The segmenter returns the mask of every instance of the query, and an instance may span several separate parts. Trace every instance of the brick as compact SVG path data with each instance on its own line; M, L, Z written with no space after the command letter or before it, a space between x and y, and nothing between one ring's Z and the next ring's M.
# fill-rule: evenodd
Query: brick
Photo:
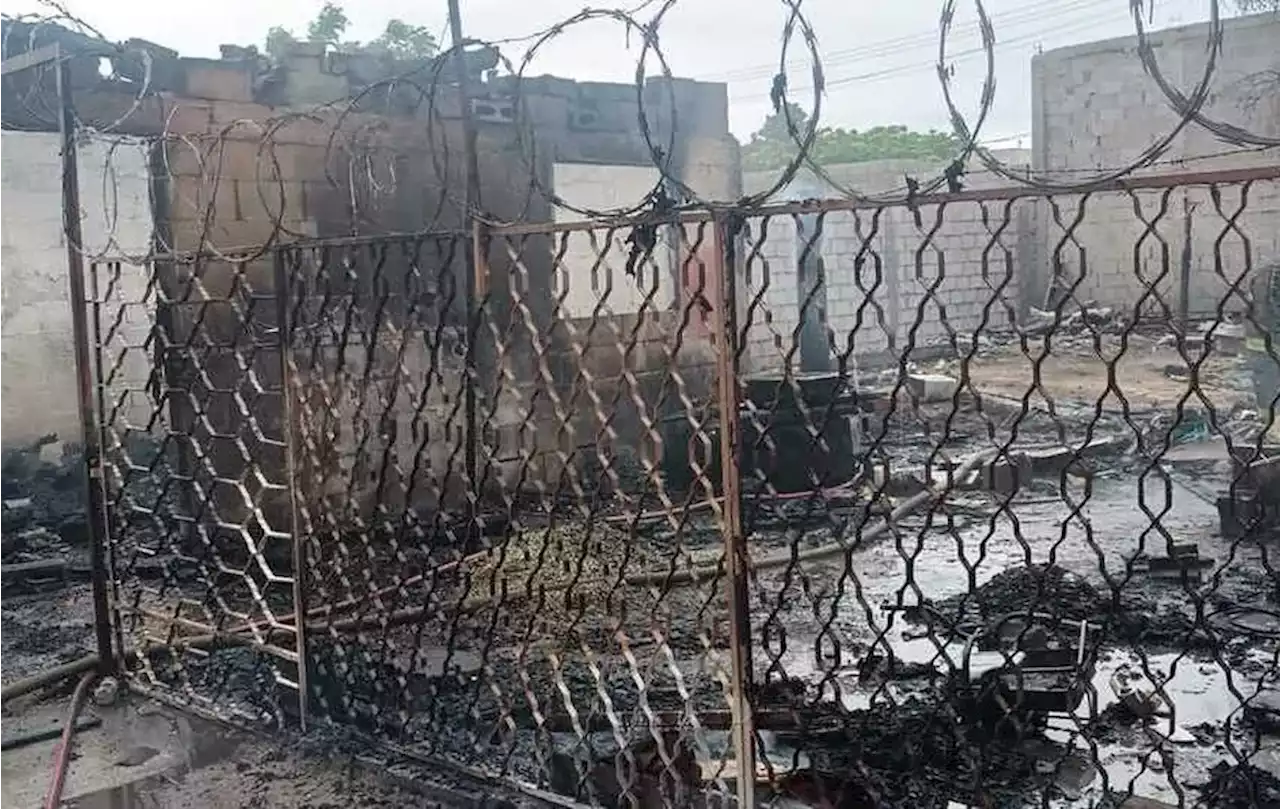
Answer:
M235 132L243 137L221 137L216 135L172 140L167 144L168 170L171 176L198 176L231 178L246 182L260 182L273 183L281 179L288 181L327 181L326 160L332 152L324 147L265 141L242 129Z
M300 220L286 220L278 224L264 218L255 220L215 220L210 226L206 235L199 221L189 219L175 220L170 224L173 251L184 252L213 248L223 252L234 251L255 250L268 243L278 244L316 235L313 223Z
M257 164L259 144L255 143L206 136L201 138L173 139L166 144L166 166L170 177L209 177L228 176L252 177Z
M324 146L282 142L273 146L271 153L279 167L279 174L286 179L317 182L322 181L327 183L330 175L336 174L340 157L335 150Z
M297 182L273 181L264 178L258 181L230 180L230 189L235 197L234 220L239 221L266 220L270 221L302 219L306 217L303 184Z
M210 215L217 220L230 221L235 219L235 202L229 183L225 183L214 176L175 176L169 180L170 220L198 220Z

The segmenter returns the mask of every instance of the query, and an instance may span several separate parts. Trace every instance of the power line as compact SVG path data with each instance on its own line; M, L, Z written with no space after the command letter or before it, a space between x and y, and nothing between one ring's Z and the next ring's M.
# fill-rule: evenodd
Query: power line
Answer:
M821 54L823 67L873 59L907 50L936 49L940 30L936 29L878 41L865 45ZM1062 17L1065 13L1103 7L1114 8L1115 4L1106 0L1070 0L1066 2L1049 2L1033 3L1017 11L991 16L992 24L1014 25L1021 22L1042 21L1047 17ZM778 71L777 63L740 68L722 73L702 74L703 80L733 81L772 77ZM981 23L974 21L952 24L951 37L979 32ZM809 61L799 57L788 62L788 69L804 69ZM997 35L1001 29L996 27Z
M823 86L826 91L845 86L899 76L926 69L935 70L937 65L936 60L905 65L900 65L864 73L827 80ZM1014 38L998 42L994 47L997 51L1006 49L1010 46L1032 43L1051 33L1071 33L1092 29L1102 22L1112 20L1111 15L1097 15L1078 21L1076 25L1057 26L1046 30L1042 29ZM951 59L957 60L984 54L986 50L981 45L973 48L962 50L949 55ZM756 93L732 99L738 102L766 99L770 97L770 93ZM813 87L796 87L791 91L794 97L799 94L810 93Z

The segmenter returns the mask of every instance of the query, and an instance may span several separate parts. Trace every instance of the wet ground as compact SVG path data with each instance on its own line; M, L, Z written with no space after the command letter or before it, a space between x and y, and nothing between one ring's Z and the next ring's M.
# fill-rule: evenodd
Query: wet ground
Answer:
M266 739L232 730L144 700L135 699L109 707L88 706L83 717L102 721L101 725L78 732L64 792L64 805L81 809L154 809L183 806L216 809L248 809L252 807L399 807L419 804L422 796L398 787L382 776L339 757L326 756L285 746L280 739ZM43 805L55 743L50 740L5 751L3 755L3 806L21 809ZM60 726L67 707L64 699L29 705L11 713L7 704L3 730L6 738L42 725Z
M943 469L936 447L953 459L994 443L1077 445L1112 437L1120 443L1079 469L1023 481L1013 496L979 485L951 492L935 512L907 515L886 535L825 559L760 571L750 581L752 652L757 683L789 682L790 692L757 696L756 709L796 708L822 726L807 733L768 729L759 738L779 791L814 806L813 789L847 788L844 806L934 806L986 796L1009 806L1091 807L1115 792L1190 806L1266 806L1267 774L1280 775L1280 738L1244 715L1260 689L1280 687L1280 605L1275 602L1278 540L1229 542L1220 537L1215 498L1229 483L1229 465L1207 422L1231 433L1239 424L1244 400L1230 362L1215 364L1208 389L1222 413L1171 416L1167 402L1181 383L1166 372L1169 349L1152 339L1126 368L1126 384L1148 390L1126 409L1107 399L1107 378L1096 362L1074 361L1046 382L1054 403L1035 396L1021 412L1028 361L1003 345L980 356L985 399L930 405L896 402L878 449L893 462L884 491L846 490L808 498L747 498L748 540L752 557L849 540ZM415 622L312 632L309 712L479 768L545 786L586 781L594 759L651 735L647 717L663 712L680 719L682 737L709 780L729 786L726 684L730 630L724 583L627 585L624 573L687 566L687 555L714 560L721 543L712 508L702 508L677 527L661 518L601 531L553 530L554 542L528 540L517 563L490 562L427 587L379 598L377 615L428 605ZM910 611L927 601L947 616L980 622L1002 612L1033 608L1099 624L1086 632L1098 659L1078 707L1001 736L957 692L954 673L964 658L964 639ZM275 682L294 673L276 659L244 648L155 660L138 678L244 711L256 721L296 723L297 695ZM87 587L74 585L52 594L4 604L4 681L88 650L91 637ZM275 806L273 753L265 752L210 778L204 795L214 801L247 784L238 798ZM1161 555L1171 543L1196 543L1200 557L1211 560L1200 581L1158 580L1130 568L1136 553ZM1140 672L1166 695L1173 715L1145 721L1120 710L1112 683L1121 671ZM384 584L398 573L395 559L347 571L333 600ZM1050 593L1020 584L1029 564L1067 572ZM319 735L314 748L322 757L347 745ZM1163 473L1145 457L1162 433ZM495 608L488 587L509 589Z
M846 579L856 596L831 597L838 607L823 603L818 615L834 616L826 633L805 631L803 586L775 580L763 587L790 617L785 621L790 650L778 656L778 667L790 675L835 684L848 707L860 709L872 702L934 692L933 686L884 678L868 683L857 665L808 651L838 637L843 648L864 649L883 641L906 663L928 663L943 669L961 657L963 643L947 642L944 633L913 639L922 629L885 605L918 604L923 598L955 608L957 597L978 589L1002 571L1051 562L1078 575L1102 596L1075 602L1099 609L1091 615L1070 614L1104 622L1112 591L1103 571L1111 578L1126 618L1103 633L1100 659L1087 696L1073 715L1054 717L1042 741L1052 743L1035 757L1049 771L1071 759L1072 781L1042 792L1059 806L1090 806L1110 790L1178 803L1180 790L1193 803L1200 794L1188 788L1209 782L1211 768L1239 753L1263 770L1280 775L1280 737L1256 737L1244 721L1241 703L1278 679L1279 629L1263 546L1233 545L1219 538L1216 509L1196 495L1226 485L1226 479L1199 465L1174 472L1187 485L1171 487L1169 501L1160 478L1147 485L1159 494L1145 496L1160 525L1135 505L1141 483L1130 475L1094 481L1091 496L1075 518L1064 502L1013 507L1000 516L965 520L966 526L911 534L852 554ZM1088 724L1099 715L1107 716L1115 700L1110 677L1123 665L1162 680L1174 707L1171 726L1129 720L1113 733ZM1215 560L1202 585L1153 580L1141 574L1125 581L1124 560L1145 543L1148 553L1164 547L1166 535L1175 542L1198 542L1201 556ZM1220 620L1196 619L1197 601L1211 613L1231 604L1263 610L1247 613L1247 633ZM994 612L1050 602L1033 593L991 605ZM839 566L808 574L829 583L841 576ZM1053 605L1055 612L1071 613L1071 598ZM1177 742L1162 742L1160 734L1176 736Z
M756 670L760 679L795 678L806 686L806 700L842 705L845 732L880 728L881 738L907 738L921 731L909 717L947 716L944 680L919 674L955 665L964 644L929 635L894 605L916 605L924 598L945 606L1007 571L1050 562L1079 576L1098 597L1077 602L1094 608L1112 599L1108 575L1147 632L1136 634L1117 625L1104 639L1089 693L1074 714L1052 717L1047 728L1014 744L970 740L964 749L1001 753L986 781L1033 806L1090 807L1109 791L1178 803L1181 792L1189 805L1213 796L1214 770L1241 757L1262 772L1280 774L1280 740L1253 733L1240 705L1277 677L1276 604L1268 600L1266 546L1225 542L1218 535L1216 510L1198 494L1212 494L1221 482L1218 460L1171 465L1175 486L1153 476L1146 497L1162 531L1137 507L1139 479L1127 473L1095 478L1086 504L1076 512L1049 492L1024 492L1003 510L988 492L969 493L930 528L922 516L905 521L902 532L854 551L849 558L759 574L752 584ZM452 758L546 785L549 753L574 749L578 737L569 726L549 736L527 729L487 736L474 727L501 728L507 715L526 728L537 722L527 697L534 694L544 715L561 714L570 701L582 717L607 715L603 693L618 716L626 716L639 704L638 671L652 710L682 711L687 702L706 715L728 710L721 679L728 669L722 599L708 588L694 587L684 594L687 614L663 618L665 645L633 632L633 664L597 632L585 633L591 653L542 638L522 647L520 621L489 635L488 674L477 674L479 662L452 656L466 677L409 679L416 702L383 701L383 711L408 707L407 734ZM5 680L75 657L92 645L87 586L77 587L4 605ZM150 778L142 792L165 800L212 806L285 805L295 776L274 776L277 762L268 745L227 765L193 767L181 778ZM1214 565L1199 586L1125 575L1124 561L1144 542L1149 551L1163 546L1166 536L1176 542L1194 541ZM1172 718L1145 723L1117 712L1110 678L1124 665L1163 681L1174 710ZM837 767L821 745L769 731L761 735L767 757L782 771ZM913 761L942 761L944 751L925 747L882 760L872 781L912 805L927 806L944 791L922 793L885 775L911 771ZM697 756L711 772L731 753L727 732L706 728L696 739ZM211 677L200 681L215 699L246 698L271 678L263 680ZM222 659L241 675L252 652L226 649L188 671L213 671ZM332 686L351 697L358 682L395 681L394 667L384 675L347 673ZM763 553L797 539L770 529L753 536L753 552ZM1197 601L1210 613L1232 604L1261 609L1196 621ZM867 658L883 656L888 648L900 667L867 675ZM798 541L813 546L832 532L820 524ZM462 646L481 653L486 634L476 630ZM607 752L612 732L591 734L597 753ZM296 805L327 805L310 786ZM973 773L959 749L950 747L959 773ZM1192 637L1198 625L1216 636L1217 645ZM989 609L1014 608L1017 592ZM1221 798L1205 806L1250 806ZM347 642L347 656L361 645Z
M1017 531L1011 518L977 519L969 508L957 528L887 539L854 553L845 576L843 563L806 565L790 574L764 573L754 583L757 673L798 678L808 685L810 699L822 694L856 713L890 701L902 705L913 697L925 701L925 714L938 714L938 681L908 677L865 677L864 660L887 643L899 661L948 668L940 652L959 660L959 644L942 644L942 637L906 639L922 630L885 605L917 603L920 593L940 602L969 590L967 566L979 587L1003 570L1052 558L1105 594L1098 551L1115 577L1151 521L1132 506L1136 482L1123 478L1096 484L1081 525L1062 528L1067 506L1013 506ZM1056 717L1042 737L1023 741L1030 751L1013 772L1065 771L1049 794L1057 806L1089 806L1108 790L1177 802L1180 788L1192 801L1200 794L1187 788L1209 782L1212 769L1238 752L1263 771L1280 773L1280 745L1273 737L1252 738L1239 706L1267 679L1275 680L1277 644L1269 638L1223 631L1221 648L1180 649L1177 620L1172 631L1138 647L1118 638L1106 642L1092 684L1093 693L1070 718ZM494 638L488 677L473 677L423 698L409 717L409 737L427 739L451 757L481 766L497 766L532 783L544 782L546 750L574 747L574 732L555 733L547 748L532 730L492 739L477 753L471 724L497 728L508 714L521 725L534 723L525 695L536 694L546 712L563 712L562 683L583 716L603 714L602 689L622 716L637 704L636 670L593 635L591 656L542 641L528 648L523 666L515 658L521 648L499 633ZM638 636L633 645L653 710L682 710L681 684L698 710L712 713L728 708L718 679L728 667L715 608L667 624L679 665L664 665L665 648ZM75 656L93 641L89 625L76 612L89 608L85 587L56 596L61 618L56 631L48 631L48 601L5 607L5 679ZM1219 568L1231 560L1212 589L1217 598L1265 607L1259 548L1234 548L1216 537L1216 513L1199 498L1175 490L1172 504L1160 522L1177 541L1194 539ZM1122 664L1169 677L1165 687L1175 709L1173 724L1194 738L1169 744L1152 735L1162 729L1114 717L1110 677ZM1153 582L1137 578L1124 585L1125 597L1146 599L1150 615L1191 615L1194 602L1178 582ZM787 768L801 766L815 756L765 733L768 756ZM701 734L699 757L710 766L730 753L725 732L708 729ZM275 783L231 767L210 783L209 795L226 790L217 783ZM845 721L854 728L886 716L879 710ZM1243 616L1263 630L1277 628L1269 615ZM253 654L228 649L212 659L242 659ZM211 687L215 697L230 698L226 679ZM692 656L702 636L712 648ZM555 671L546 664L550 653L562 658ZM756 548L785 540L763 536ZM596 734L598 745L613 734ZM491 696L495 684L505 696ZM593 658L598 673L584 664ZM350 693L350 682L335 686ZM359 676L352 680L394 679Z
M755 672L761 682L788 678L801 684L803 711L835 724L826 735L762 732L761 743L776 772L821 772L829 781L857 785L853 806L869 805L866 790L873 785L884 805L943 806L949 801L1001 796L1005 806L1093 807L1108 794L1135 795L1179 805L1246 806L1212 784L1237 782L1241 771L1265 788L1264 774L1280 774L1280 737L1255 733L1242 708L1280 675L1280 630L1268 544L1222 540L1212 495L1227 483L1220 455L1200 446L1169 463L1170 475L1141 477L1120 457L1069 504L1052 483L1034 483L1013 499L980 491L958 496L928 524L924 515L902 521L900 533L856 549L848 556L756 574L751 589ZM532 783L543 783L560 755L586 764L573 723L550 721L572 709L598 757L618 747L612 723L643 720L641 711L695 712L704 728L685 734L705 773L719 772L731 749L727 732L713 728L729 708L723 683L728 669L723 593L702 585L684 588L679 615L657 609L671 597L651 594L630 625L625 655L601 628L588 632L578 620L585 614L604 624L617 613L561 610L560 638L545 624L508 614L509 623L469 637L470 649L486 657L485 670L432 681L410 704L409 734L476 766L496 767ZM964 642L912 620L899 608L927 601L957 611L957 597L976 592L988 615L1031 607L1101 624L1088 632L1098 660L1079 706L1008 740L965 734L958 742L942 730L973 722L958 710L947 674L962 660ZM1200 556L1213 561L1198 583L1154 579L1125 565L1139 549L1158 555L1168 542L1197 542ZM1146 722L1118 711L1111 679L1124 668L1161 684L1173 715ZM820 520L791 518L804 531L762 527L750 537L753 555L788 546L813 547L832 537L830 508ZM1017 583L1026 565L1049 565L1066 573L1048 593ZM1248 763L1223 782L1221 767ZM923 769L933 774L922 783L904 776ZM851 740L870 738L877 743L851 749ZM364 685L393 676L360 676ZM756 710L779 706L761 697ZM714 531L702 547L714 549ZM984 785L966 794L964 784Z

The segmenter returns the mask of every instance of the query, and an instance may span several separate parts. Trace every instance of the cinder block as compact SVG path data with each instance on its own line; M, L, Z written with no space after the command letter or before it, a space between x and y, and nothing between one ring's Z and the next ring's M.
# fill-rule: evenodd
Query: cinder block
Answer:
M956 379L942 375L920 374L910 374L907 379L908 387L914 398L923 403L946 401L954 397L959 385Z
M170 177L206 177L210 179L221 176L252 177L257 158L257 144L245 141L210 137L202 137L191 139L172 139L165 146L165 166Z
M265 155L264 159L269 162L273 159L279 165L279 174L286 179L315 182L320 181L327 182L330 175L335 173L339 166L340 157L337 144L332 148L327 145L312 145L273 140L271 154Z
M169 178L170 220L194 220L203 219L208 215L219 221L233 221L235 217L235 203L234 194L230 182L222 180L215 175L204 176L180 176Z
M166 132L171 135L179 135L183 136L207 134L213 125L213 106L210 102L187 99L170 99L170 105L166 111Z
M210 119L215 131L223 131L230 127L228 134L232 137L245 137L240 131L252 133L249 137L261 137L261 125L270 123L278 115L271 107L251 102L228 100L208 101ZM243 122L243 126L234 126L239 122Z
M251 69L243 63L228 63L209 60L184 60L186 69L186 91L188 96L196 98L231 101L250 102L254 99L252 89L253 77Z
M314 226L309 222L298 220L287 220L278 224L266 218L252 220L217 219L210 223L207 231L202 228L203 223L195 219L174 220L171 224L172 239L171 248L174 252L188 252L213 248L223 251L255 250L270 242L274 244L286 243L300 238L299 234L314 235Z
M235 179L222 183L234 194L236 202L234 212L236 221L252 221L261 219L271 221L291 220L305 218L304 192L303 183L264 178L255 181Z

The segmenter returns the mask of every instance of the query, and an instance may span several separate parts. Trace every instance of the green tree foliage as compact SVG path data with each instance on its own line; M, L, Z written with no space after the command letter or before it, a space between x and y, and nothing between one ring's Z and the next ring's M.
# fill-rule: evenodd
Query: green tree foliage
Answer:
M322 42L330 46L337 46L350 23L349 19L342 8L332 3L325 3L317 15L307 26L307 40L314 43Z
M313 20L308 23L305 37L302 41L325 44L329 48L339 49L347 53L370 52L383 54L398 59L409 60L429 58L437 53L438 45L433 34L425 27L410 25L399 19L388 20L384 33L366 44L342 40L351 22L342 7L330 2L324 5ZM280 61L290 45L298 40L290 30L276 25L267 32L264 50L274 61Z
M898 124L862 130L822 127L817 130L810 155L820 165L863 162L885 159L935 159L943 161L953 159L961 147L954 135L934 131L916 132ZM780 112L769 115L742 150L744 169L761 170L782 168L793 160L797 152L796 139L790 134L786 116ZM802 139L808 127L808 117L802 109L793 104L788 106L791 124Z
M264 50L275 61L280 61L287 49L297 39L286 29L279 26L274 26L268 30L265 41Z
M408 60L431 57L437 53L438 47L435 37L427 28L420 26L412 26L397 19L393 19L388 22L383 33L364 47L370 50L385 53L395 58Z

